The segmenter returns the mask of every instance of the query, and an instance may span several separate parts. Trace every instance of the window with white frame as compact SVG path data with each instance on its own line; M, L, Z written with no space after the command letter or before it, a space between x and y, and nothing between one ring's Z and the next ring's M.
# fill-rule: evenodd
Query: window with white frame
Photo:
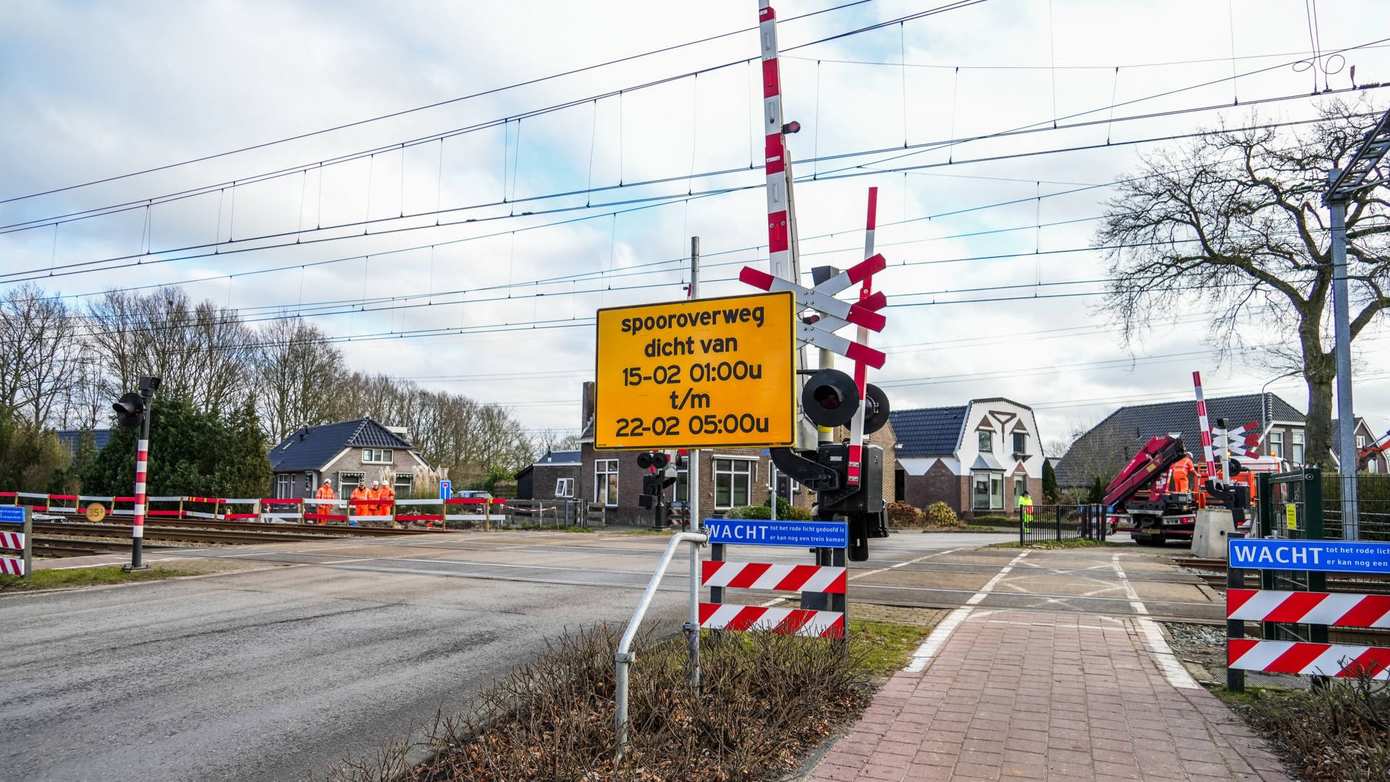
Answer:
M756 474L756 462L752 460L724 458L715 458L713 462L715 486L715 508L720 510L749 505L751 504L751 487Z
M1303 464L1305 455L1304 450L1305 443L1304 439L1305 433L1301 430L1295 430L1292 432L1291 459L1295 464Z
M413 473L396 472L394 476L393 487L395 492L398 497L404 498L409 496L413 490Z
M1355 444L1358 449L1366 447L1367 443L1367 439L1365 435L1355 435Z
M360 472L338 472L338 493L340 498L348 498L354 490L364 482L364 473Z
M362 463L367 464L391 464L393 461L393 452L389 449L367 448L362 451Z
M600 459L594 461L594 485L593 502L609 507L616 507L618 503L618 491L619 487L618 468L618 459Z
M276 492L275 496L278 498L288 498L292 497L293 478L292 474L280 474L276 476Z
M991 453L994 451L993 440L993 434L992 430L982 429L978 431L978 449L980 453Z
M556 480L554 491L554 496L558 498L572 498L574 495L574 478L563 477Z
M977 471L972 473L972 510L1003 510L1003 473L990 471Z
M1369 473L1379 473L1379 463L1378 459L1374 454L1367 460L1366 469Z
M1283 436L1282 432L1276 431L1271 431L1268 436L1268 450L1271 456L1282 459L1284 457Z

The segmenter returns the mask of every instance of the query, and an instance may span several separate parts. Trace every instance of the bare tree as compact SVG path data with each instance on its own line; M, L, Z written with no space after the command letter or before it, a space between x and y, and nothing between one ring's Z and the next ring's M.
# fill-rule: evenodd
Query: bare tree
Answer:
M340 351L333 347L317 327L297 319L274 320L259 332L259 350L255 360L257 385L257 405L263 429L271 440L277 442L299 427L318 425L332 420L334 400L340 386L343 359Z
M35 427L50 425L56 410L75 383L81 352L76 319L61 298L50 296L36 286L25 285L8 291L0 301L0 407L6 415L19 417Z
M143 296L129 292L109 291L90 307L90 335L88 341L96 358L109 370L103 391L108 397L133 388L139 375L152 374L164 378L160 394L183 397L205 412L234 409L244 402L250 390L257 345L253 333L234 312L205 301L194 306L180 288L164 288Z
M1264 129L1224 130L1201 138L1186 149L1170 151L1146 161L1138 176L1120 183L1118 195L1110 201L1096 243L1106 250L1114 282L1109 285L1108 307L1123 324L1127 342L1158 317L1215 306L1208 339L1228 351L1244 347L1237 321L1258 316L1261 339L1285 335L1289 346L1259 345L1268 364L1302 374L1308 391L1308 452L1317 462L1330 466L1330 424L1335 363L1328 333L1332 271L1326 210L1320 205L1328 171L1347 159L1377 118L1366 107L1333 102L1322 107L1322 121L1305 132ZM1353 340L1390 305L1390 258L1387 254L1390 203L1379 191L1363 191L1349 204L1346 218Z

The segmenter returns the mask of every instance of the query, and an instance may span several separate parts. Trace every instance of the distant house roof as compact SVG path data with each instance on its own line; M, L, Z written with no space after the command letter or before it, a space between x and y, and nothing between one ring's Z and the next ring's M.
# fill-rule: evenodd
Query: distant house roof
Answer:
M529 473L537 466L567 466L572 467L581 465L581 450L567 450L565 451L548 451L545 455L518 471L514 476L518 479Z
M80 445L81 438L85 434L91 434L93 448L100 451L109 443L112 436L112 429L94 429L92 430L60 430L55 433L60 442L71 455L75 455Z
M1189 452L1201 452L1200 436L1195 399L1121 407L1079 438L1055 466L1060 485L1067 486L1084 485L1096 477L1109 479L1109 475L1093 475L1089 473L1131 457L1150 438L1157 435L1176 433L1181 436ZM1207 401L1209 423L1214 427L1218 418L1224 418L1231 427L1256 421L1262 429L1273 421L1303 424L1305 415L1273 393L1264 393L1212 398Z
M968 407L964 406L953 406L908 410L895 410L890 412L890 421L899 446L899 456L951 455L955 452Z
M384 448L414 450L410 443L371 418L363 418L311 427L304 427L292 433L270 451L269 458L273 472L285 472L322 469L345 448Z

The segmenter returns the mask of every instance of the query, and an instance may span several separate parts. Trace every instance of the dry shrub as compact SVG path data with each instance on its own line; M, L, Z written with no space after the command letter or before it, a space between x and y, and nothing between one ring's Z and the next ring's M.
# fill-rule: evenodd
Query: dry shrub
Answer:
M887 504L885 508L890 526L896 528L921 526L923 522L922 510L906 502L895 501Z
M925 518L927 526L937 528L951 528L964 526L964 522L960 520L955 511L948 505L942 501L937 501L930 504L925 511Z
M776 778L795 768L806 751L861 711L869 697L869 684L838 642L762 634L710 634L702 645L703 687L696 698L687 683L685 639L644 644L630 675L629 750L621 765L614 764L614 653L617 636L605 627L563 636L537 661L523 665L481 696L476 717L442 721L434 739L439 754L410 777L415 782L456 782L480 780L755 780Z
M1356 680L1332 680L1326 687L1272 694L1261 693L1242 708L1251 722L1258 727L1301 778L1310 782L1382 782L1390 778L1390 685L1363 677Z

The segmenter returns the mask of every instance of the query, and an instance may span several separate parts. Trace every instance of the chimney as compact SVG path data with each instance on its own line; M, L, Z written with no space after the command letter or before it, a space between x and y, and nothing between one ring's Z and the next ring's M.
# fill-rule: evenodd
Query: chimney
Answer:
M596 385L594 381L585 381L582 385L581 420L581 424L580 429L581 433L587 429L590 422L593 421L595 415L596 393Z

